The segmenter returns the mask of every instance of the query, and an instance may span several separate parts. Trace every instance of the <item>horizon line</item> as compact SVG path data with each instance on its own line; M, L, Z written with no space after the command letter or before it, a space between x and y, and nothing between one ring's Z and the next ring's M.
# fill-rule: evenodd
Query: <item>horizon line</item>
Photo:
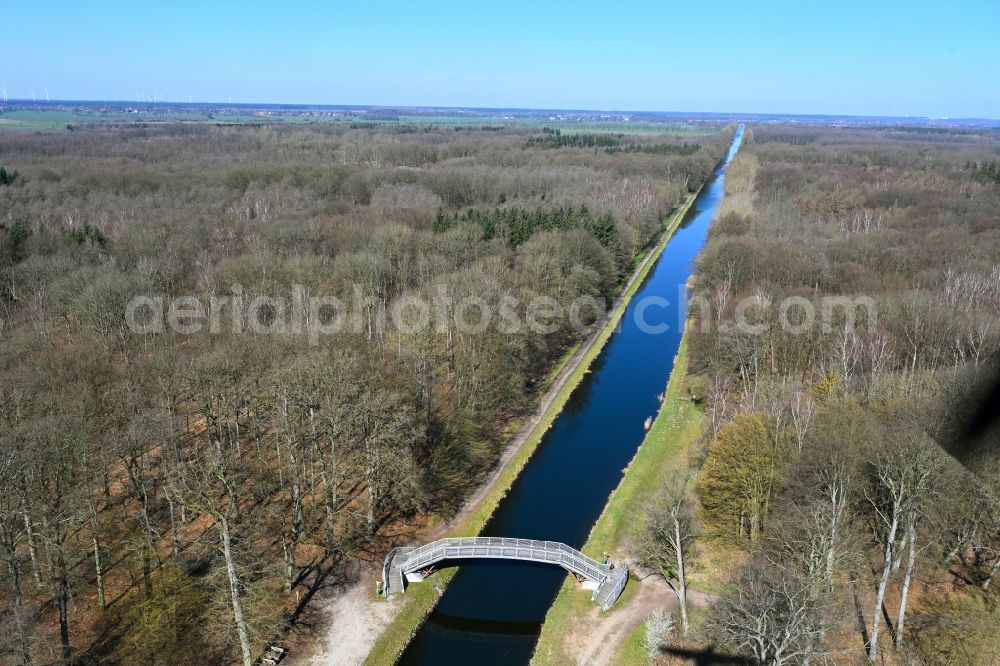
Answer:
M542 107L470 106L395 104L313 103L307 102L241 102L222 100L207 101L99 99L33 99L21 97L11 97L5 100L0 100L0 104L23 103L40 105L77 104L91 104L193 106L203 106L257 108L324 108L340 110L411 110L438 111L543 112L633 115L668 115L690 117L719 116L723 117L754 116L781 118L794 117L808 118L883 119L918 121L970 122L975 121L1000 122L1000 118L972 116L945 116L864 114L825 112L769 112L747 111L690 111L656 110L601 109Z

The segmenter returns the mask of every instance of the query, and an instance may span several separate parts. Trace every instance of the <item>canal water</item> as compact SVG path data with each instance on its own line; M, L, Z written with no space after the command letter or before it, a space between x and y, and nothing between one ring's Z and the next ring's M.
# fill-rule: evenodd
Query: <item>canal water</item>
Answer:
M740 126L727 153L628 306L618 330L611 337L480 535L559 541L579 549L644 437L644 421L656 413L679 346L686 311L686 284L722 197L725 170L739 147L744 129ZM399 661L406 665L435 665L456 664L478 666L525 664L530 660L545 615L567 573L559 567L523 562L466 560ZM661 328L664 323L667 329L654 334L649 327ZM433 585L432 577L421 585Z

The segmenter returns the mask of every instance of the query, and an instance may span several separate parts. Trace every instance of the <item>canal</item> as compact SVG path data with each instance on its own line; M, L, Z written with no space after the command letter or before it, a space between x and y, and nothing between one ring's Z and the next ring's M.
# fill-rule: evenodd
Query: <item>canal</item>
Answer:
M686 284L722 198L725 171L739 147L743 132L742 126L736 131L727 155L710 178L626 310L621 325L602 350L481 534L558 541L580 548L644 437L644 421L659 410L658 395L665 389L680 342L686 311ZM567 573L561 568L533 563L466 560L399 662L406 665L467 664L477 666L525 664L530 660L543 619ZM654 333L649 330L665 324L667 329Z

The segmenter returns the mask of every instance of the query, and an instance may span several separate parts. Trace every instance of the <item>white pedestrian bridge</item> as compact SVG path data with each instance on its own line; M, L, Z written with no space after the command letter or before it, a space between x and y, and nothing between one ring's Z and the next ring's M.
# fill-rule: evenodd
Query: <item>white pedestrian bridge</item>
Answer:
M576 575L582 581L585 588L593 590L592 599L605 611L620 597L628 578L627 569L599 563L579 551L559 542L501 537L464 537L441 539L419 547L395 547L386 557L383 569L383 589L386 595L405 591L406 583L423 581L423 572L439 562L447 560L486 559L519 560L557 565Z

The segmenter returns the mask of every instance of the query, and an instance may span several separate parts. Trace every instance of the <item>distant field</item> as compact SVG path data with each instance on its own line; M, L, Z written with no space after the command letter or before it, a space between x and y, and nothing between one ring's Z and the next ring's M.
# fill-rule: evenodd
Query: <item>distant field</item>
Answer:
M354 121L358 122L373 122L386 125L400 124L462 126L478 126L482 125L505 126L547 127L557 129L567 134L578 133L617 133L645 135L660 135L665 134L689 136L704 136L715 134L723 123L717 125L699 124L680 122L623 122L614 120L577 122L560 119L553 120L544 118L526 117L507 117L463 115L461 116L400 116L398 120Z
M14 110L0 113L0 128L9 129L42 131L51 130L67 130L67 125L80 125L110 122L123 123L202 122L228 122L232 123L267 122L283 122L285 118L261 118L245 114L217 115L206 113L136 113L114 112L77 112L66 110Z
M665 134L689 136L706 136L716 133L723 123L717 126L713 125L681 123L639 122L569 122L534 120L522 124L542 126L556 128L567 134L580 133L610 132L645 135L660 135Z
M487 114L439 115L400 115L398 119L370 119L360 116L329 115L327 111L309 115L298 112L273 112L269 115L257 115L223 110L153 112L145 110L135 113L118 110L102 112L96 109L89 110L53 109L20 109L0 112L0 128L25 131L69 131L68 126L76 127L102 123L154 123L177 122L307 124L333 124L360 123L384 126L393 125L411 125L456 127L479 126L502 126L547 127L559 129L564 133L620 133L636 135L660 135L705 136L715 133L721 124L676 122L597 120L579 121L522 116L499 117Z
M19 110L0 113L0 127L5 128L37 130L64 128L66 124L75 122L73 113L68 111L39 111Z

